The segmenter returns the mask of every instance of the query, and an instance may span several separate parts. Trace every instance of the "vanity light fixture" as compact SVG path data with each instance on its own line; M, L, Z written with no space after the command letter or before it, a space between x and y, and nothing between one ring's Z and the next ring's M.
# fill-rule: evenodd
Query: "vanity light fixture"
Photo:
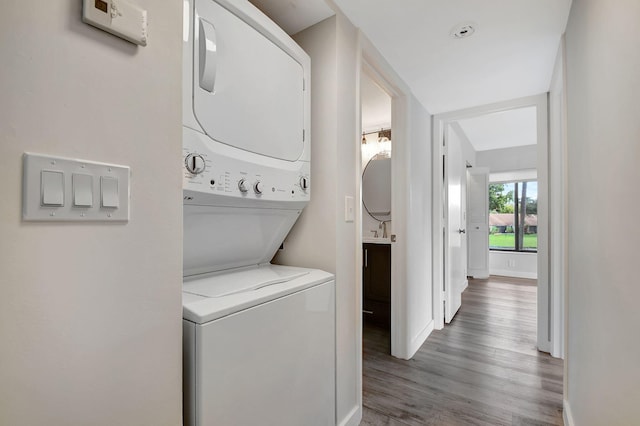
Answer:
M389 142L391 139L391 129L381 129L378 133L378 142L382 143L383 142Z

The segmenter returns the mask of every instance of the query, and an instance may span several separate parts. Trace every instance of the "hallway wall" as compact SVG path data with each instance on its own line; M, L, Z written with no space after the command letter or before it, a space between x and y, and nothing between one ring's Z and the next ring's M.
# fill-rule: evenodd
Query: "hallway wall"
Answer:
M566 59L568 115L568 174L569 184L568 265L569 269L567 375L568 391L565 397L568 404L567 417L578 426L638 424L640 420L640 365L640 341L638 337L640 288L637 278L638 244L640 240L638 184L640 180L640 121L638 117L638 100L640 96L640 39L636 35L637 19L640 14L640 2L625 0L582 0L573 2L566 34Z
M358 177L355 165L358 160L355 141L358 137L356 113L357 100L356 96L357 54L357 29L339 13L297 34L293 38L311 56L311 200L285 241L284 250L280 250L274 259L276 263L323 269L336 275L336 376L337 424L358 424L360 413L359 383L360 357L358 341L360 333L358 318L361 313L361 299L356 277L356 234L361 226L355 222L344 222L345 195L357 199L355 182ZM355 202L357 212L361 203Z
M81 22L81 0L34 2L2 1L0 49L0 179L2 183L0 213L0 425L143 425L174 426L182 423L181 313L182 253L181 109L182 2L135 1L149 13L149 41L147 47L138 47ZM22 155L24 151L128 165L131 169L130 219L128 223L22 222Z

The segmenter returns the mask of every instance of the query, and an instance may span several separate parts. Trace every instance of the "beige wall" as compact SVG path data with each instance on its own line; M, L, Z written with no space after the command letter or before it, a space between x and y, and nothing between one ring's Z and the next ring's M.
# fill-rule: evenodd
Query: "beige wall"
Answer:
M285 247L273 260L277 263L322 269L336 274L336 320L337 324L336 349L336 388L338 425L357 418L359 403L359 336L358 331L361 303L355 277L356 263L356 222L344 222L344 197L349 196L356 198L356 153L357 123L356 116L357 36L356 29L340 14L315 25L294 36L297 43L310 55L312 67L311 74L311 200L286 240Z
M640 121L638 117L638 99L640 95L640 41L635 31L640 10L640 2L625 0L580 0L573 3L566 34L566 58L568 117L568 178L569 182L568 263L569 268L567 373L568 391L565 395L575 424L580 426L599 425L630 425L640 423L640 341L638 337L640 288L637 278L638 244L640 240L638 184L640 180Z
M0 47L0 179L2 183L0 213L0 425L176 425L181 423L181 176L175 159L181 157L181 1L136 1L149 11L149 46L140 48L82 23L80 0L28 2L14 0L2 2ZM21 155L26 151L122 164L131 166L131 220L127 224L31 223L21 222Z

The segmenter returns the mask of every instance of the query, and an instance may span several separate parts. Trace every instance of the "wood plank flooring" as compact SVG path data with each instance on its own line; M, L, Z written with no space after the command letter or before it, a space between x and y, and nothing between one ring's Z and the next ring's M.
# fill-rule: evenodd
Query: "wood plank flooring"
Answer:
M389 426L421 425L562 425L563 361L536 350L536 281L493 276L487 280L472 280L463 294L462 307L450 325L439 331L434 331L412 360L405 361L390 357L390 336L387 330L366 326L363 333L363 425Z

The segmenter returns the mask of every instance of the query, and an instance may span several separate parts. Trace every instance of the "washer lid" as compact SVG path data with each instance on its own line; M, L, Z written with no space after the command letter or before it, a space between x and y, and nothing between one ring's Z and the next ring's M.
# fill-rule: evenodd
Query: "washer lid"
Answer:
M234 294L253 291L271 285L286 282L309 274L309 270L297 268L283 267L273 267L265 265L266 266L242 269L231 272L226 271L205 277L186 278L183 285L183 292L211 298L222 297Z
M193 70L193 107L195 116L202 129L214 140L243 150L284 160L295 161L302 156L304 148L304 108L305 96L303 58L295 58L295 52L283 50L284 43L276 44L281 37L288 37L285 33L275 34L260 22L267 18L244 15L238 8L232 12L213 0L196 0L193 30L194 47Z
M205 324L209 322L286 296L322 284L333 282L333 275L322 270L291 267L276 265L267 264L256 266L186 278L183 284L183 318L197 324ZM314 303L319 302L318 309L323 309L328 301L309 301L307 309L316 309Z

